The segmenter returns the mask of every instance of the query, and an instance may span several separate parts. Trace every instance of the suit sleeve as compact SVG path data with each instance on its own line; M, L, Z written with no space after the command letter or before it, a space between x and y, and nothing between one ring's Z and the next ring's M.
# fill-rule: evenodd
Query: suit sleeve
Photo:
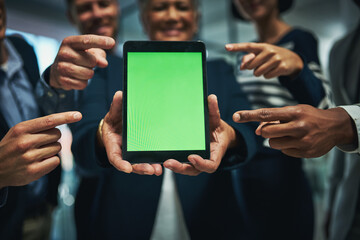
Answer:
M44 72L41 76L38 82L37 82L35 91L37 100L40 107L44 113L49 114L60 112L75 110L77 109L75 96L77 92L74 90L68 90L70 91L59 89L52 88L49 84L50 65Z
M237 167L249 161L256 153L260 142L259 137L255 135L256 123L241 123L241 124L233 122L232 117L233 113L240 110L250 109L250 105L245 94L242 90L240 86L236 81L233 68L225 62L220 60L208 62L208 70L207 74L208 78L208 84L209 94L214 93L218 98L218 102L221 118L232 127L236 132L239 142L238 146L232 149L228 149L224 157L220 166L220 169L224 169L229 170Z
M101 120L109 110L112 96L107 96L106 87L106 82L102 73L104 69L100 69L96 71L94 77L91 81L86 89L82 91L79 91L79 110L83 116L82 120L76 123L70 125L73 135L72 151L80 173L82 175L90 176L99 174L102 170L101 166L98 163L99 159L106 157L105 149L99 149L96 140L96 133Z
M8 188L6 187L1 189L0 190L0 208L4 206L6 203L8 192Z

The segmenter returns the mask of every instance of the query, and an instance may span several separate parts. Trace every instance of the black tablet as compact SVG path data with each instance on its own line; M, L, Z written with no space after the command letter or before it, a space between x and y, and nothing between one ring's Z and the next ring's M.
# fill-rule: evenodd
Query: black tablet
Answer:
M187 162L188 155L197 154L209 160L210 151L206 72L206 55L204 43L197 41L181 42L165 41L129 41L124 44L123 50L124 58L123 138L123 158L132 163L161 163L168 159L175 159L181 162Z

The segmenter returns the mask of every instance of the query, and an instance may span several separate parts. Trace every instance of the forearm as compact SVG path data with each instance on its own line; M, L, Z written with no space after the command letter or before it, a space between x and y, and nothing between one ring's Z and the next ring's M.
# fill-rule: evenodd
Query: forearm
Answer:
M323 76L319 66L315 63L312 64L312 71L307 63L306 63L301 71L295 78L291 78L287 76L283 76L279 77L281 84L288 89L293 96L295 100L297 100L299 104L307 104L311 105L315 107L324 108L328 108L330 105L326 90L329 86L328 81L325 80Z
M256 127L256 123L249 123L239 124L232 121L228 121L228 125L231 129L231 140L229 143L228 148L224 156L220 167L224 169L229 170L236 168L246 163L251 160L258 150L258 146L260 145L259 137L254 134Z
M95 175L99 173L102 168L98 164L98 157L99 147L97 141L97 133L98 125L96 124L87 125L83 125L79 123L79 125L75 125L71 127L73 134L73 138L72 151L74 155L74 159L82 174L87 175Z

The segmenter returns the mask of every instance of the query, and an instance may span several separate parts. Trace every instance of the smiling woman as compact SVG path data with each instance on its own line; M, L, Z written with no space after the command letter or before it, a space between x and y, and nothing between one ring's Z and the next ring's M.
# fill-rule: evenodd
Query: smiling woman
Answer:
M139 2L141 13L141 19L145 30L151 40L174 41L186 41L191 40L196 33L198 29L196 24L199 16L198 7L198 0L173 0L169 1L157 0L139 0Z

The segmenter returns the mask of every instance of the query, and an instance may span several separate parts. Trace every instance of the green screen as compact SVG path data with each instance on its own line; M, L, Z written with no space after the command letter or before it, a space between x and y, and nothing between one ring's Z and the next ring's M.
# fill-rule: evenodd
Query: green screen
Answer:
M204 109L203 83L202 62L202 56L201 52L128 52L127 83L127 151L160 151L183 150L205 150L205 132Z

